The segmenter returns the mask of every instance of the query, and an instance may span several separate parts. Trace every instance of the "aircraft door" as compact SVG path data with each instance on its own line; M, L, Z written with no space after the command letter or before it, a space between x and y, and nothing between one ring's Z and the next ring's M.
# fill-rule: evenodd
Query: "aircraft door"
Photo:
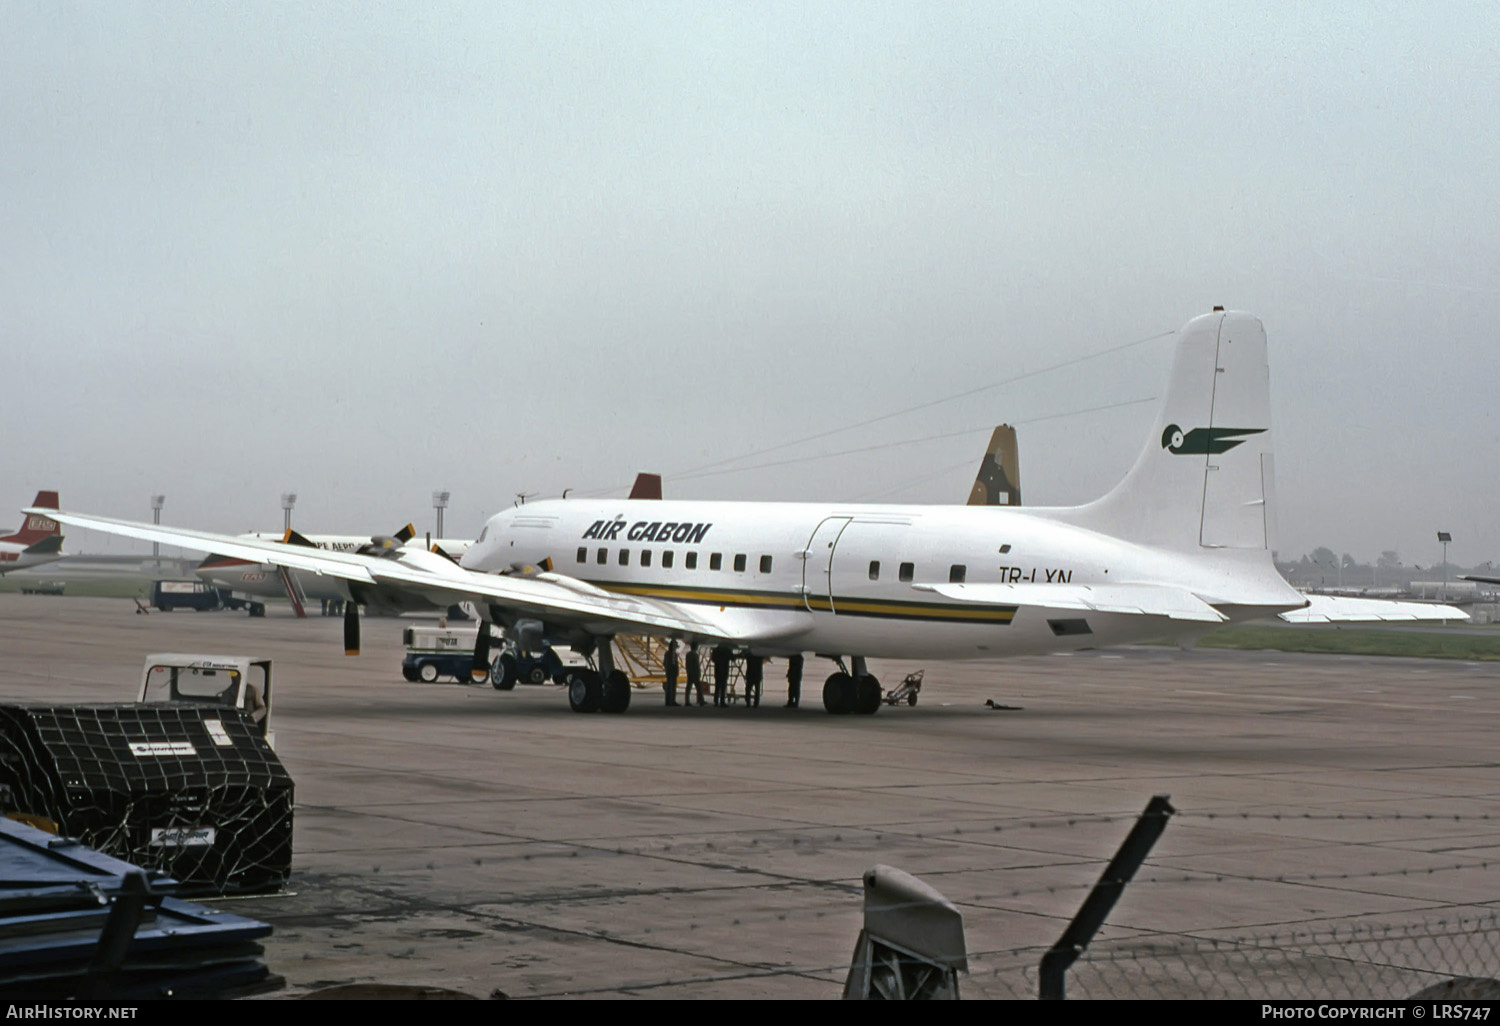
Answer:
M837 611L846 614L857 609L870 613L872 601L878 605L896 598L909 598L909 582L901 581L901 568L911 529L910 522L855 519L839 534L829 578L830 595Z
M830 582L834 550L840 535L850 522L850 517L830 517L825 519L816 527L804 553L804 574L802 590L806 607L811 611L834 611Z

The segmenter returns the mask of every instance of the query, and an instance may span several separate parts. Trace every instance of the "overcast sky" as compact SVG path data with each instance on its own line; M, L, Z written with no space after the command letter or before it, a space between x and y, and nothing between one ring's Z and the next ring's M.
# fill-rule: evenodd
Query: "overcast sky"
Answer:
M637 469L664 472L669 496L961 503L993 423L1018 423L1026 502L1071 505L1107 491L1146 442L1177 326L1218 303L1260 315L1270 336L1282 555L1327 545L1369 560L1390 548L1412 563L1437 562L1436 529L1452 531L1454 562L1500 561L1500 5L1474 4L1003 4L129 3L0 2L0 508L16 509L49 486L76 510L149 520L151 493L167 495L164 522L224 531L280 528L280 493L298 493L294 524L311 533L431 529L433 489L452 491L447 534L466 536L519 493L624 494ZM822 433L994 384L969 396L839 434ZM68 547L107 550L103 537L78 534Z

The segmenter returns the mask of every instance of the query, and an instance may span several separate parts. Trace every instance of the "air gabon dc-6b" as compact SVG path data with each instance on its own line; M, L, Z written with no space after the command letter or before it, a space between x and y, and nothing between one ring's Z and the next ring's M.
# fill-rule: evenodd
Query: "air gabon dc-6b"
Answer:
M1273 567L1274 483L1266 337L1261 321L1247 314L1217 310L1182 327L1158 420L1132 469L1115 489L1093 503L1069 508L557 499L509 509L491 518L458 564L437 553L406 549L366 556L49 510L60 523L317 573L338 580L350 601L345 623L346 649L358 649L357 603L398 610L438 608L468 600L521 647L569 646L590 659L592 669L576 676L568 691L573 708L624 711L630 683L611 661L609 639L619 633L675 638L762 656L815 653L839 663L823 690L829 711L878 708L880 688L866 670L866 658L977 659L1098 647L1150 638L1193 636L1218 623L1274 615L1290 620L1463 619L1454 607L1303 595L1289 586ZM475 665L488 660L489 630L480 630Z

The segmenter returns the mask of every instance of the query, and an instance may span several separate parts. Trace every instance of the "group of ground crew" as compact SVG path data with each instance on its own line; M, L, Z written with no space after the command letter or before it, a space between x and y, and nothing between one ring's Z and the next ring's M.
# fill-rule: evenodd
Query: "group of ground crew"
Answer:
M708 682L703 679L701 659L698 644L686 645L686 683L681 704L677 699L680 663L678 641L673 640L668 645L663 656L665 701L666 706L692 706L696 695L696 706L707 705ZM720 707L729 705L728 684L733 655L729 646L721 645L712 649L710 656L713 678L713 706ZM746 654L744 658L745 703L748 707L759 707L762 698L765 657ZM797 654L789 657L787 671L788 692L787 707L797 707L799 703L804 656Z

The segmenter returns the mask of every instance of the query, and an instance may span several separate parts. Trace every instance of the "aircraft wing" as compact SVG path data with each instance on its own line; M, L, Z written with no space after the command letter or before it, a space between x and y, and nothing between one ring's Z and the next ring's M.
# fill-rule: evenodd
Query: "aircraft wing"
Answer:
M1172 619L1216 623L1223 623L1229 618L1184 588L1143 583L1111 585L1055 584L1020 583L1016 584L927 584L914 586L919 590L929 591L950 599L990 604L1006 604L1166 617Z
M1310 604L1305 608L1291 610L1278 614L1282 620L1293 623L1384 622L1458 620L1468 620L1469 616L1457 607L1433 603L1355 598L1351 597L1309 594L1305 596Z
M1500 577L1496 577L1477 575L1460 575L1459 579L1473 582L1496 585L1500 585Z
M389 589L406 596L418 596L440 607L470 599L573 624L585 625L598 633L628 632L654 634L686 633L711 638L729 637L722 629L686 608L666 601L607 592L555 573L524 577L477 573L461 568L444 557L419 550L402 550L396 558L320 549L74 513L46 510L46 514L62 523L91 530L274 565L341 579L366 588Z

